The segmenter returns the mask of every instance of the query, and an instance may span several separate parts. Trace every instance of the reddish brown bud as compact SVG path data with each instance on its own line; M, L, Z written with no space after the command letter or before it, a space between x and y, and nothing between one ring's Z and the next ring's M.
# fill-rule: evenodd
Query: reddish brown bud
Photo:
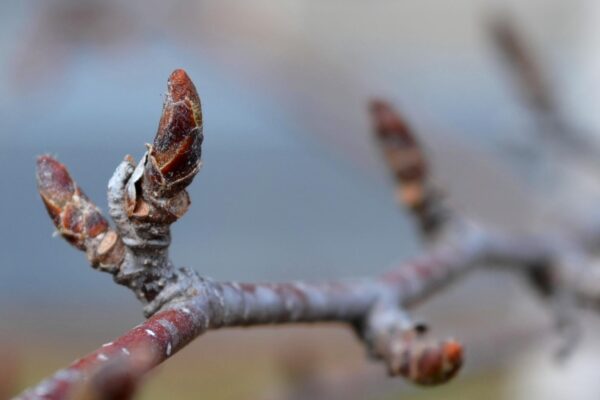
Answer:
M64 165L49 156L40 156L37 160L37 175L38 189L45 204L50 216L57 225L60 216L65 206L72 198L75 192L75 186Z
M399 195L401 202L412 208L419 206L425 201L423 188L427 175L427 166L424 155L417 140L407 125L391 107L388 103L379 100L371 101L370 108L375 133L379 141L386 160L395 178L401 186Z
M71 178L65 166L48 155L37 158L37 174L38 188L43 201L58 231L65 239L78 248L88 252L88 256L93 265L102 264L118 265L119 261L123 255L122 243L116 234L109 229L109 225L98 209L85 195Z
M184 70L178 69L173 72L169 78L167 95L164 103L162 116L159 124L158 131L149 152L145 175L145 185L155 197L170 197L178 193L191 183L200 166L201 146L203 140L201 104L194 85Z
M370 102L370 108L375 126L376 132L381 138L395 137L402 145L409 147L413 147L417 146L416 140L405 121L404 122L386 101L376 99Z
M376 100L371 102L370 108L376 135L383 147L386 158L396 177L400 182L407 183L413 181L421 181L425 179L427 171L427 167L422 152L418 143L408 126L392 108L390 105L383 101Z
M455 376L462 366L463 358L463 349L461 345L454 340L447 340L442 342L428 343L418 339L414 341L406 340L403 345L399 346L388 361L390 374L395 375L401 375L413 382L420 385L438 385L446 382Z

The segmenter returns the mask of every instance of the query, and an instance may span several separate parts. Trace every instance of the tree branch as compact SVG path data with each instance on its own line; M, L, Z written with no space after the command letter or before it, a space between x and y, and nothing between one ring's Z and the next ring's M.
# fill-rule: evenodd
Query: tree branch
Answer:
M194 287L195 295L189 300L171 304L168 309L156 314L144 323L49 378L22 395L22 399L46 398L51 399L64 398L72 386L97 370L99 366L125 354L136 356L141 351L152 354L139 368L144 372L153 368L207 330L225 327L307 322L345 322L372 332L385 332L389 329L382 323L378 307L382 298L396 298L399 305L410 308L447 286L458 277L477 266L486 266L501 261L517 273L527 273L544 261L555 256L547 250L554 248L554 242L543 238L536 242L534 237L507 237L489 234L481 230L472 230L463 234L460 241L452 246L442 246L373 280L344 281L321 284L301 283L259 284L219 283L203 279ZM406 346L406 341L412 341L416 338L407 333L416 328L396 317L392 322L401 333L373 339L373 333L364 333L376 356L385 358L389 369L422 384L440 383L450 378L462 361L460 345L454 341L439 342L436 347L451 361L450 376L444 375L434 382L427 380L438 375L439 371L418 374L399 365L397 355L385 355L386 351ZM564 266L562 286L576 296L581 305L598 307L600 303L600 278L591 273L573 277L574 271ZM409 366L424 353L420 352L408 358ZM384 307L385 312L401 312L397 309Z
M585 257L574 257L594 249L600 240L600 229L588 229L580 235L551 234L525 235L497 232L448 212L439 197L433 196L420 147L389 106L381 102L374 104L372 110L378 135L402 190L409 188L412 194L400 196L416 217L428 238L434 232L437 240L424 255L376 278L318 283L299 282L260 284L212 281L187 268L175 268L168 257L169 226L186 212L190 200L185 190L200 166L201 121L198 96L185 72L178 70L172 74L157 137L136 168L130 156L120 164L109 184L109 209L117 229L111 229L94 204L84 195L62 164L47 156L38 159L38 184L42 198L59 233L78 248L85 251L93 267L112 274L117 282L130 288L143 303L148 320L22 394L21 399L61 399L73 395L83 382L88 381L108 366L132 360L129 367L113 370L107 382L129 382L164 361L206 330L226 327L309 322L343 322L354 328L373 356L386 362L390 374L400 375L417 384L430 385L443 383L455 376L462 363L462 346L452 338L440 341L427 339L424 327L411 321L407 311L475 268L501 265L531 278L532 283L550 298L567 293L578 305L600 307L600 278L580 265ZM410 162L399 161L411 151Z

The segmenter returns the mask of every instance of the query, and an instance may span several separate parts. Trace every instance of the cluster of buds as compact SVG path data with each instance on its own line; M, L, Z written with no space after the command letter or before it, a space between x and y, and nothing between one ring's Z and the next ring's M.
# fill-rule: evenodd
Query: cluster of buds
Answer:
M148 151L134 170L132 157L127 157L125 164L130 172L119 175L119 167L114 175L122 178L122 190L108 189L111 215L116 223L116 230L112 229L97 207L87 198L70 176L65 166L49 156L43 156L38 159L37 174L39 192L59 234L79 249L86 252L92 265L114 274L118 282L129 287L143 300L150 301L160 292L174 275L174 269L168 260L167 249L170 242L169 226L186 212L191 202L185 189L192 181L201 166L202 120L199 97L193 84L184 70L175 70L168 79L168 89L157 133L152 145L148 145Z
M117 228L112 229L97 207L89 200L70 176L65 166L48 155L38 158L37 173L39 192L59 234L79 249L86 252L92 265L114 274L117 282L130 288L146 304L147 315L151 315L165 305L186 295L193 279L189 279L185 270L176 270L168 258L170 239L169 226L186 212L190 203L186 189L201 167L201 147L203 139L200 99L192 82L183 70L175 70L168 79L168 89L156 137L136 167L130 156L118 167L109 185L110 214ZM386 360L390 374L403 376L412 382L422 385L432 385L446 382L456 374L462 363L462 347L454 340L437 341L425 340L423 326L407 324L396 304L389 304L380 315L384 318L373 318L365 336L375 355ZM424 155L419 144L406 125L385 102L377 101L371 104L376 133L387 161L398 184L401 202L417 216L424 232L429 233L441 223L437 197L428 182L428 171ZM122 374L111 375L117 370L113 368L102 373L82 390L94 393L103 388L110 387L115 377L120 379ZM139 377L123 375L126 380L118 385L125 389L125 397L135 388L129 384Z

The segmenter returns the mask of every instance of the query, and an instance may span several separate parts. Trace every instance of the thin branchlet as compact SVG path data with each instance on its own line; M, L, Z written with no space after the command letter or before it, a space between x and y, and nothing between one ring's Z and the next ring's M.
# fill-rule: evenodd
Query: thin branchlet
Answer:
M559 99L550 79L545 63L534 53L525 36L519 29L513 18L508 15L496 15L487 26L495 48L507 64L509 72L516 88L521 92L537 123L540 136L557 146L558 150L574 158L583 158L587 163L592 162L593 168L597 168L597 149L595 144L587 138L582 131L565 118Z
M516 26L507 16L502 17L498 17L491 21L489 28L491 37L499 52L504 58L516 77L519 81L524 94L527 98L532 106L538 110L545 113L556 112L556 103L551 89L547 79L537 59L528 47L523 39L522 34L518 31Z

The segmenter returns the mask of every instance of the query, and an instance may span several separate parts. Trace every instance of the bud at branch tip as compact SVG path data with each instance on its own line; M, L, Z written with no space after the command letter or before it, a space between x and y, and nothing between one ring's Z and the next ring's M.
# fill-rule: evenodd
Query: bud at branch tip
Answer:
M170 76L168 82L168 89L157 133L149 152L149 160L145 174L147 182L152 193L164 197L171 197L189 185L200 168L201 146L203 140L201 103L194 84L184 70L178 68Z

